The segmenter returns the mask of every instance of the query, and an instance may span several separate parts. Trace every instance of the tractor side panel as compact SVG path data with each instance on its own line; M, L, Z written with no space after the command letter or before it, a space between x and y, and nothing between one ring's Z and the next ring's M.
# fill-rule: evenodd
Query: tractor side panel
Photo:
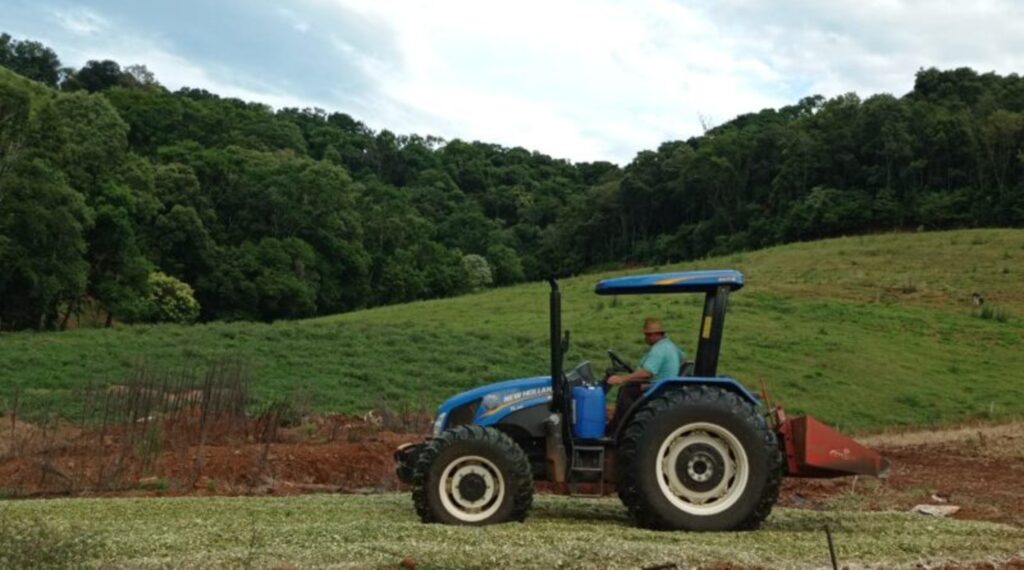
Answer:
M510 421L527 423L532 422L531 416L536 415L540 417L539 425L542 430L537 434L543 437L543 421L550 413L549 405L552 399L550 387L546 390L530 396L508 402L507 405L502 405L489 409L484 406L480 406L474 423L483 426L489 426Z
M439 408L438 413L448 413L454 408L479 399L491 394L497 394L502 397L508 396L533 390L541 390L545 389L550 393L551 385L550 376L541 376L505 381L481 386L458 394L445 401Z
M541 403L504 415L500 420L490 423L481 425L514 426L517 432L522 433L535 438L545 438L545 424L551 413L549 405L550 397L544 400L538 399Z
M551 387L550 376L519 379L501 382L478 387L456 395L442 403L438 410L437 421L434 428L439 431L458 425L468 424L493 425L509 414L533 405L532 401L545 399L551 401Z

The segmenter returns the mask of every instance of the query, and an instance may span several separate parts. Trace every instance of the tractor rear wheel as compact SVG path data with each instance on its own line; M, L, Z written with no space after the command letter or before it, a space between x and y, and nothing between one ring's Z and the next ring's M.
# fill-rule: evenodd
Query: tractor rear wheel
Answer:
M668 392L655 397L635 414L623 434L617 453L618 495L640 527L665 530L719 531L754 529L767 517L777 498L782 472L782 459L775 434L751 404L732 392L716 387L699 386Z
M426 443L418 456L413 477L413 499L416 510L423 522L459 525L484 525L524 520L532 504L533 488L531 465L523 450L507 435L494 428L464 425L447 430Z

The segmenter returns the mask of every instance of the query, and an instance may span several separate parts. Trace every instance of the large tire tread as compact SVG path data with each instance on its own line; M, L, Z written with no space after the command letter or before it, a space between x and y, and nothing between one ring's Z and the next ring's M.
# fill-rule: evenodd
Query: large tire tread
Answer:
M711 386L695 386L680 390L671 390L656 396L635 413L619 442L616 458L617 488L620 499L639 526L656 530L677 530L679 525L659 515L655 507L641 489L639 481L640 474L635 464L644 435L653 421L676 408L683 408L694 405L710 406L725 410L764 435L763 442L766 459L765 484L756 505L744 519L729 530L752 530L757 528L769 515L778 497L782 474L782 458L775 433L768 426L765 418L758 414L754 407L731 391Z
M429 476L432 466L442 452L450 447L466 443L481 443L498 450L503 457L507 459L511 467L506 474L508 478L506 485L512 496L512 507L508 515L500 520L487 521L486 524L514 521L521 522L525 520L532 505L533 495L533 484L531 464L522 448L510 437L497 429L473 425L462 425L447 430L427 441L417 459L412 478L413 491L412 496L415 509L423 523L445 523L430 506L428 495L430 486Z

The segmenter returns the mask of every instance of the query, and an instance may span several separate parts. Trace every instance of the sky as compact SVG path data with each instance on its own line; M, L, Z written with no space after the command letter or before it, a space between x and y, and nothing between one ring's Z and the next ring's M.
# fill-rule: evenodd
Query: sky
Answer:
M56 50L64 65L78 67L91 59L146 65L169 90L187 86L279 107L314 107L346 113L375 129L518 146L577 162L603 160L625 165L639 152L667 141L688 138L743 113L791 104L808 95L907 93L918 69L969 67L1003 74L1024 72L1024 2L1017 0L778 0L770 1L722 0L418 0L148 0L0 0L0 29L19 39L38 40Z

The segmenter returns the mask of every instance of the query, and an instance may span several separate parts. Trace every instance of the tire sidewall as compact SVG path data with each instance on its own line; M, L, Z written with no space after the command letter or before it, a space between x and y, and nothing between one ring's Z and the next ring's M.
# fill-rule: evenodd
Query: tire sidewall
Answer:
M500 447L487 441L473 440L455 440L441 450L431 465L425 483L427 504L440 523L454 525L485 525L508 520L514 508L516 493L512 462L502 451ZM479 521L467 521L451 514L441 501L439 485L441 476L448 465L464 456L481 456L492 462L498 471L505 489L500 506L492 515Z
M650 420L640 441L634 463L630 468L635 469L636 482L642 495L648 498L649 505L658 519L665 521L669 528L695 530L722 530L736 528L758 507L766 484L769 459L766 449L763 432L749 422L748 414L740 415L726 404L727 399L714 402L687 400L663 411ZM666 438L679 428L689 424L700 422L714 424L730 432L739 442L746 454L748 463L748 474L746 487L736 501L722 512L709 515L699 515L685 512L673 504L665 495L658 481L660 467L657 463L658 452Z

